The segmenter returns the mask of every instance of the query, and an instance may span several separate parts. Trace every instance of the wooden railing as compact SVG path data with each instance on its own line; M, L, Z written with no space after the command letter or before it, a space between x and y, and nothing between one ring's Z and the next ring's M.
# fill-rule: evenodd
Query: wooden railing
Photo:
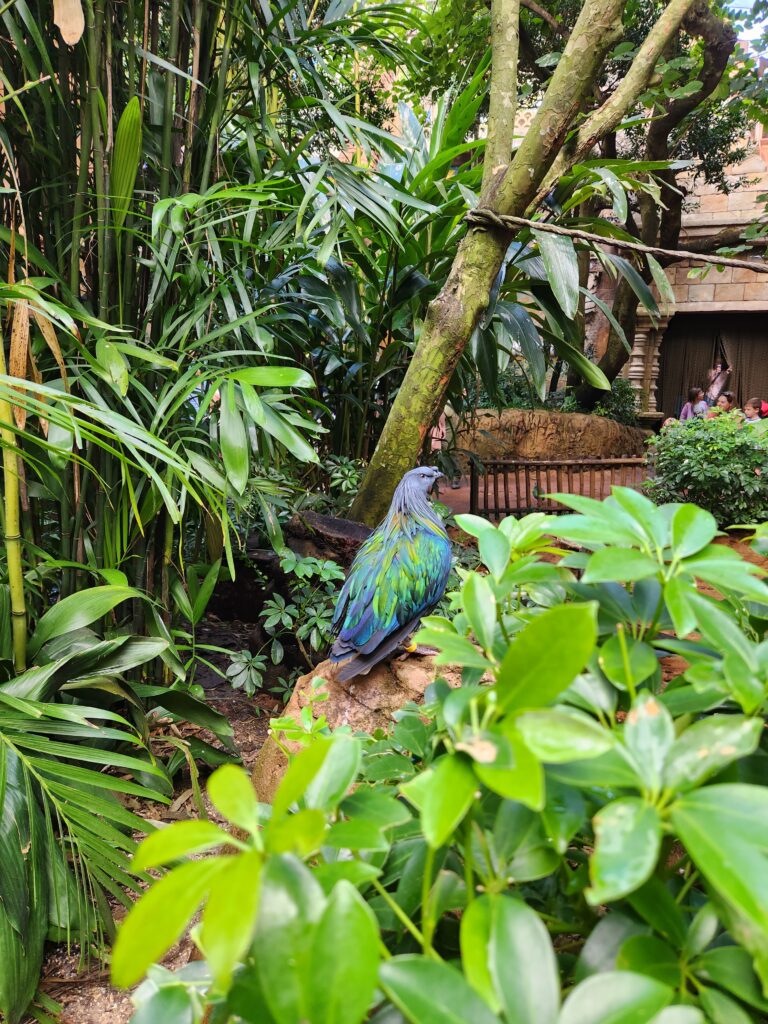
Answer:
M537 460L487 460L482 474L473 461L470 468L470 512L481 516L498 519L508 514L521 515L536 511L551 513L563 513L570 510L545 496L554 493L578 494L600 499L609 496L612 484L637 488L648 478L648 468L645 458L626 457L607 459Z

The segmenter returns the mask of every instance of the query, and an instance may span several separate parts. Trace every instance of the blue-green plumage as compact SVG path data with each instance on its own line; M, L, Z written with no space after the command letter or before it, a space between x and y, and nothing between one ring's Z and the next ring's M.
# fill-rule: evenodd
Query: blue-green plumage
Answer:
M421 467L406 473L396 490L388 514L358 552L338 599L333 622L333 631L337 638L331 650L331 660L342 663L336 678L343 681L366 673L404 641L417 626L420 619L434 608L444 593L451 565L450 543L441 520L426 497L441 473L429 467Z

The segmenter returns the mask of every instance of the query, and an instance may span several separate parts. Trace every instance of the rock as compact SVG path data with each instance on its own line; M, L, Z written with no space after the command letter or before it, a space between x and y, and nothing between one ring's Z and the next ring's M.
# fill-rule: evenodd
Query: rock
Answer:
M646 454L645 440L651 432L635 427L628 427L608 418L578 413L566 413L544 410L505 409L500 413L494 410L480 410L470 425L458 431L456 438L457 448L470 450L483 459L523 459L558 460L578 458L600 458L641 457Z
M412 656L396 658L377 666L366 676L362 676L347 683L340 683L335 680L335 666L327 661L299 679L283 714L298 719L302 709L308 704L312 680L319 677L326 681L319 689L328 693L329 700L315 705L315 718L324 713L331 729L346 725L357 731L372 732L377 729L386 729L392 724L392 715L410 701L421 702L426 688L438 675L457 688L461 681L461 669L453 666L435 666L433 656ZM256 758L252 778L260 802L271 802L287 766L287 759L270 735ZM297 751L299 745L288 745Z

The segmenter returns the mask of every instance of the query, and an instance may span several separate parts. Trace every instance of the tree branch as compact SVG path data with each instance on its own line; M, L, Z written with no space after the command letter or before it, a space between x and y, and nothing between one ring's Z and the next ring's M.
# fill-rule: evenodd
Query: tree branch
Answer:
M487 138L482 181L481 196L487 191L496 173L509 163L514 142L514 126L517 103L517 72L519 41L520 0L492 0L491 11L492 71L490 87Z
M692 6L701 0L672 0L654 25L640 48L627 73L609 98L596 110L586 118L576 134L573 144L555 160L535 198L534 205L538 204L572 165L585 157L602 137L614 130L647 87L664 48Z
M553 32L567 39L570 34L567 29L563 26L543 7L534 0L521 0L521 6L527 9L540 18L551 28Z

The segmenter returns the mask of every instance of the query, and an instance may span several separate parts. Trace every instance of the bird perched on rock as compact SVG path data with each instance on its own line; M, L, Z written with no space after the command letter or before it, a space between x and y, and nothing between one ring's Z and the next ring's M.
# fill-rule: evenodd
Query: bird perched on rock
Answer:
M396 489L387 515L359 550L337 601L332 627L336 639L330 653L330 660L341 664L336 679L342 682L367 673L405 641L417 627L421 618L431 612L444 593L451 567L451 546L442 521L428 500L428 493L443 474L431 467L419 467L406 473ZM405 649L413 652L413 645Z

